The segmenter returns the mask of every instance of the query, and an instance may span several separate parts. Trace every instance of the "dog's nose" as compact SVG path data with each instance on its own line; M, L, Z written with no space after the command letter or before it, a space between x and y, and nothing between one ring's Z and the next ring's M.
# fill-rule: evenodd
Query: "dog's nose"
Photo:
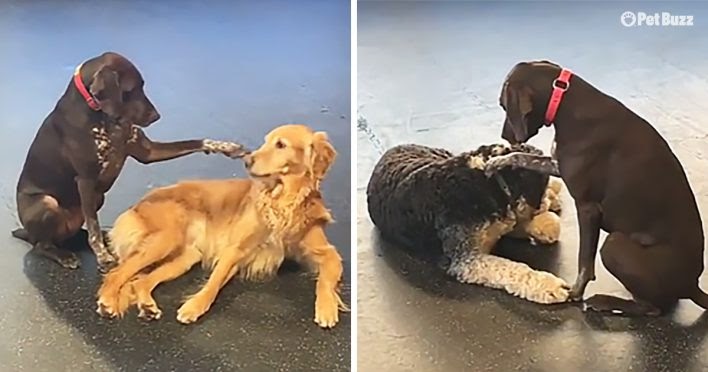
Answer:
M510 124L509 125L508 120L506 120L503 125L502 133L501 137L512 145L517 143L518 142L516 139Z
M250 154L246 154L243 159L245 164L246 169L250 169L253 163L253 156Z
M157 111L153 110L154 111L151 111L148 117L148 123L153 123L159 120L161 116L160 115Z

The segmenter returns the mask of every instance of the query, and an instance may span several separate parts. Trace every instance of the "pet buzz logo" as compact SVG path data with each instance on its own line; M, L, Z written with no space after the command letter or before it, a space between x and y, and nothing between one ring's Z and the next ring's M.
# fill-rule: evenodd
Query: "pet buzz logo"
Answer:
M643 12L638 12L626 11L621 14L620 21L622 25L626 27L653 26L683 27L688 26L693 26L693 15L675 15L668 12L663 12L650 14Z

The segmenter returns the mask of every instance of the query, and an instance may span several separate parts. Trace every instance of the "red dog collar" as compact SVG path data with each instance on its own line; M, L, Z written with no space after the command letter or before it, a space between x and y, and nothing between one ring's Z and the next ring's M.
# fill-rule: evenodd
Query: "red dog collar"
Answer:
M545 116L545 125L550 126L554 122L556 114L564 94L569 89L570 85L569 80L573 73L570 70L563 68L557 78L553 80L552 84L553 90L548 106Z
M90 108L96 111L100 110L100 106L99 104L86 88L81 78L80 70L83 65L78 65L74 73L73 81L75 86L86 102Z

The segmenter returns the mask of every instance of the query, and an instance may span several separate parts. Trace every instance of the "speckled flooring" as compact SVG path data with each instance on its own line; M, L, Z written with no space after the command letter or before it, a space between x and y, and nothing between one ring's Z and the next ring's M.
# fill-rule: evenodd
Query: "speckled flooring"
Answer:
M358 11L358 110L367 123L358 133L357 216L358 318L358 371L708 371L708 316L690 301L682 302L673 314L654 319L603 318L584 314L578 306L540 306L520 300L500 291L455 283L430 263L410 257L380 241L368 217L365 202L365 186L380 150L400 143L414 142L462 151L500 139L503 112L498 106L498 95L507 72L518 60L549 59L567 66L604 91L616 97L658 127L684 165L708 228L708 94L707 3L631 3L609 2L582 3L576 2L480 2L413 3L359 2ZM566 193L561 243L551 247L534 247L520 242L503 242L501 253L553 272L570 281L576 277L577 229L573 205ZM624 28L619 17L626 10L694 15L695 26L683 28ZM626 294L625 289L598 264L598 276L586 293ZM548 150L553 131L545 128L532 142ZM708 274L703 274L702 287L708 290Z
M326 332L314 325L314 281L300 270L286 270L269 283L230 283L204 319L193 326L182 326L174 318L182 297L196 290L206 275L196 268L191 274L156 290L156 297L165 312L163 319L150 325L137 320L134 313L121 320L103 320L94 311L98 279L92 255L83 249L81 269L71 272L29 253L29 246L8 236L16 224L14 188L28 147L38 126L63 92L77 63L109 49L126 55L138 66L146 80L146 91L162 115L162 119L146 131L156 141L206 137L236 140L255 147L272 127L287 122L303 122L328 133L340 154L323 191L338 222L327 231L345 259L345 275L350 276L350 5L348 1L308 2L256 2L134 1L128 2L0 1L0 175L0 240L2 247L0 294L0 371L268 371L349 370L350 360L350 314L344 314L338 328ZM196 155L147 167L130 160L101 210L101 222L106 226L150 188L189 178L219 178L244 175L242 162L214 156ZM349 279L343 292L349 303Z

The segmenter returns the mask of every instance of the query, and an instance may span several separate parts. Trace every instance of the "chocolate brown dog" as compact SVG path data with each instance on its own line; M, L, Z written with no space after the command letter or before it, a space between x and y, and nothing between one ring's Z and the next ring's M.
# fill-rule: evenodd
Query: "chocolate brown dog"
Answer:
M698 279L704 268L704 236L701 219L694 196L682 166L667 143L651 125L617 100L603 93L578 76L549 61L518 63L508 75L502 89L500 102L506 113L502 137L512 143L523 143L535 135L544 124L554 124L557 168L551 159L527 154L511 154L488 163L489 172L508 166L558 173L563 179L577 206L580 238L577 280L571 290L571 299L581 300L588 282L595 279L594 265L601 228L609 233L600 251L603 264L627 289L634 297L633 301L605 295L596 295L585 301L587 309L632 315L656 315L666 312L681 299L690 299L703 308L708 308L708 295L699 288Z
M242 146L232 143L208 140L194 140L166 143L151 142L139 127L147 127L161 117L143 91L144 80L136 67L124 57L115 53L106 53L84 63L78 67L64 94L42 124L29 150L17 187L17 205L19 217L23 227L12 232L13 236L31 243L35 252L50 258L67 268L78 268L79 261L73 252L61 248L62 243L77 233L85 222L87 227L90 246L96 255L99 269L106 270L115 264L115 257L107 248L96 214L104 203L104 196L117 178L128 155L144 164L176 158L197 152L220 152L233 157L243 155Z

